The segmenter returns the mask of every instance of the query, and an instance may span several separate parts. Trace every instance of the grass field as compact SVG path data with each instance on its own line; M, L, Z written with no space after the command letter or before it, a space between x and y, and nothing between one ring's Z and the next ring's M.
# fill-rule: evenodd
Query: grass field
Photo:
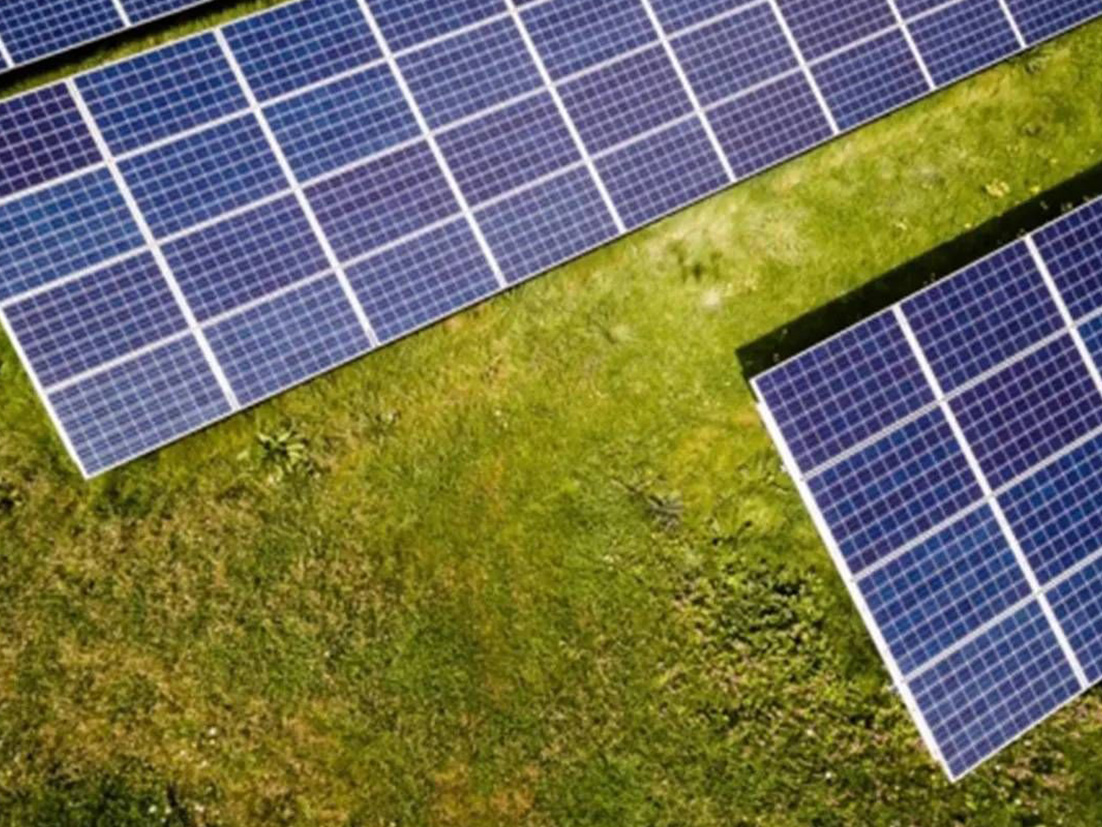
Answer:
M0 827L546 825L985 825L1093 825L1102 822L1102 701L1092 692L960 784L950 786L925 752L756 415L735 350L1096 165L1102 148L1102 25L1095 24L838 141L439 326L88 484L66 457L9 344L0 338ZM53 66L0 88L4 95L77 67ZM88 65L146 45L148 40L85 57ZM210 23L201 18L162 29L159 39Z

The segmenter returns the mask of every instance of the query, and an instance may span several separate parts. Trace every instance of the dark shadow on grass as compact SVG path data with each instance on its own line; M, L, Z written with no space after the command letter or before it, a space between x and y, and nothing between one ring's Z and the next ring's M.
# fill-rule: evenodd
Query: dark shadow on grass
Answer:
M926 286L959 270L1056 218L1066 211L1102 194L1102 162L952 240L879 276L870 282L777 328L764 336L738 348L736 352L744 377L748 382L756 375L899 301Z

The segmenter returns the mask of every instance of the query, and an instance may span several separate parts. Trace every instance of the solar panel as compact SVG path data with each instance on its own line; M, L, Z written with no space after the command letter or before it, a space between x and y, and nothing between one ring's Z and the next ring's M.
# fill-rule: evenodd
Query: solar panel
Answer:
M14 67L26 65L47 57L209 1L207 0L5 0L0 18L0 74Z
M1068 2L1022 3L1020 26L1003 0L862 0L841 5L822 0L468 0L299 0L0 103L0 315L80 469L90 476L466 307L823 141L994 60L1102 11ZM855 412L846 388L824 391L812 407L790 411L815 434L792 440L797 459L815 464L858 446L898 417L919 416L934 399L905 338L888 318L866 328L877 341L844 371L872 397ZM1066 345L1053 344L1016 382L1036 381L1035 428L1048 451L1094 426L1090 411L1064 418L1042 398L1045 392L1077 393L1082 384ZM852 459L874 467L916 455L933 464L924 498L972 495L943 422L936 441L928 431ZM1004 357L1001 350L1060 327L1049 311L1013 334L974 312L960 318L987 331L991 349L957 360L948 388ZM854 526L847 540L855 559L879 556L895 539L932 528L928 519L896 506L904 491L888 494L876 538ZM1004 389L993 382L961 396L960 427L991 429L988 410ZM1080 245L1053 258L1053 279L1075 278L1095 253ZM978 447L981 462L997 480L1020 473L1015 461ZM961 330L918 322L913 333L949 350ZM1001 306L1015 308L1036 298L1036 287L1025 284L1000 293ZM836 495L838 509L851 508L843 482ZM866 472L841 462L834 474ZM1040 376L1046 366L1060 366L1060 376ZM167 7L147 1L143 14Z
M1099 199L753 379L764 420L927 745L953 778L960 777L1102 678L1102 374L1102 206Z

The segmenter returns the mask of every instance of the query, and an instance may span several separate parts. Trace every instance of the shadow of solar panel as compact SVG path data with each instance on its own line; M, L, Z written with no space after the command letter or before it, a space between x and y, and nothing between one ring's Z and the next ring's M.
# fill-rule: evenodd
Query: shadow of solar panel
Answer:
M0 314L44 399L110 396L104 377L136 383L147 373L121 370L131 360L152 367L169 343L192 343L226 405L198 404L158 419L154 399L111 423L156 431L119 440L125 448L107 451L84 411L78 420L49 408L82 470L92 474L167 441L170 423L188 433L198 410L216 418L432 322L798 153L1004 54L1018 23L996 0L899 0L900 15L882 0L837 4L814 0L748 3L732 0L443 0L429 4L378 0L297 0L0 104ZM845 451L856 451L897 418L927 415L934 402L898 328L856 367L880 385L864 411L845 413L848 387L824 391L824 408L778 416L805 473ZM1089 287L1089 226L1052 238L1063 251L1052 278ZM1099 13L1074 2L1023 5L1030 32L1053 31ZM1052 313L1012 336L992 324L990 352L952 370L980 372L1025 338L1046 336ZM177 8L173 0L111 0L112 13L133 23ZM36 5L44 18L76 12L51 1ZM150 284L125 281L137 261ZM800 420L826 415L800 439ZM911 533L893 500L897 533ZM336 335L329 340L319 314L328 312ZM947 384L966 381L938 362ZM0 24L0 58L11 47ZM128 312L139 330L118 327ZM96 317L77 321L69 305ZM1052 419L1052 431L1077 433ZM932 335L915 320L916 336Z

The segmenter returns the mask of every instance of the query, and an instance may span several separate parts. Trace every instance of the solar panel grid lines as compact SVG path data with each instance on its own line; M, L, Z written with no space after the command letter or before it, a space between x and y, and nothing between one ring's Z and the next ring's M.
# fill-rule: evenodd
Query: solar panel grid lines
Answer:
M896 0L886 0L898 27L904 38L930 90L935 90L937 85L923 56L918 48L907 23L901 14Z
M886 555L856 558L842 547L848 513L823 511L834 507L815 480L842 462L798 463L789 447L792 412L781 408L790 425L780 425L774 414L778 382L753 379L766 425L844 579L866 595L857 605L893 676L901 674L922 714L915 721L944 747L938 755L952 780L960 777L1078 696L1102 675L1102 602L1094 599L1102 572L1102 521L1095 519L1097 481L1102 475L1102 424L1095 416L1073 431L1063 421L1044 453L991 481L963 423L953 422L964 398L1005 377L1024 377L1059 354L1062 371L1077 371L1071 404L1102 408L1092 325L1102 318L1102 299L1090 267L1097 262L1098 202L1092 202L902 301L888 311L914 351L936 402L897 411L897 421L843 451L855 458L892 437L897 447L908 444L901 432L927 429L933 409L950 429L978 489L930 524L915 524ZM1003 551L998 557L970 542L956 551L944 541L985 514ZM898 485L870 466L869 475L854 483L878 497ZM955 362L928 359L931 347L940 348L949 341L967 357ZM940 332L929 325L942 301L961 306L961 313L944 315ZM883 473L912 475L931 467L919 458L917 465L884 466ZM808 359L803 353L766 372L793 375L791 365ZM827 340L834 347L867 326L864 322ZM1011 314L1005 325L991 325L990 313ZM1017 378L1006 389L1012 394L1026 391ZM915 463L915 449L907 448L907 463ZM1075 296L1076 312L1071 311L1067 295ZM955 374L951 390L941 383ZM996 358L980 358L983 348ZM829 373L812 381L828 381Z
M74 79L68 79L65 84L100 151L107 167L129 211L172 294L202 354L231 410L238 410L240 406L235 393L216 358L187 300L175 278L147 220L130 189Z
M699 120L711 145L716 157L719 161L729 182L736 182L736 176L732 166L723 149L709 119L705 115L701 102L692 86L664 28L655 11L651 0L640 0L649 19L657 34L669 61L675 71L696 116Z
M432 153L434 158L463 214L466 218L484 256L488 262L499 285L504 288L507 284L501 267L452 171L443 152L411 90L397 61L366 1L358 0L366 21L376 40L381 46L387 63Z
M247 100L250 109L256 118L271 150L277 161L313 233L321 247L332 271L336 276L352 310L371 347L378 347L379 340L357 297L350 286L347 276L319 222L317 217L281 146L275 137L265 112L260 106L252 89L226 39L222 30L216 30L215 37L222 52Z
M1007 0L998 0L998 4L1004 15L1021 49L1025 49L1028 45L1026 40L1017 21L1013 15L1008 5Z
M15 65L13 58L2 37L0 37L0 73L2 73Z
M358 0L300 0L220 27L244 74L264 87L253 95L281 152L308 198L372 325L385 325L387 342L609 240L619 232L586 164L592 165L623 222L633 227L655 220L730 183L725 166L743 178L830 137L832 113L814 98L812 65L801 67L779 21L760 13L770 0L707 2L676 10L667 0L634 0L608 0L615 14L582 38L611 36L588 52L546 28L530 38L541 58L547 58L539 38L554 37L551 90L535 68L500 73L507 82L491 95L453 97L450 110L435 108L440 91L422 85L428 50L468 62L470 79L485 78L478 65L508 54L518 67L531 59L516 23L544 7L588 14L575 0L537 0L512 7L486 1L445 7L447 13L408 21L394 17L399 5ZM294 192L255 111L245 100L233 106L202 102L200 123L188 124L175 115L158 123L176 134L143 134L157 146L113 147L127 174L147 178L130 182L174 268L193 302L206 277L194 268L207 260L211 276L225 269L210 257L232 222L257 227L265 244L283 244L275 227L255 223L261 213L292 215L275 207ZM481 155L462 142L495 116L530 111L561 121L557 108L542 106L557 91L589 156L567 152L547 167L534 162L521 175L501 150ZM241 324L266 318L253 303L257 290L280 291L315 274L307 259L284 279L246 263L228 283L229 294L204 309L201 327L245 301L253 312ZM57 278L56 287L81 280L68 270L89 270L147 250L142 238L109 244L105 235L86 253L8 283L16 298ZM756 76L734 62L743 47L733 22L777 27L761 43L781 41L792 56ZM246 155L260 165L233 187L234 168L177 177L163 169L172 158L188 167L197 151L231 154L231 139L248 138ZM602 84L623 83L633 67L656 69L661 61L664 114L657 118L635 107L631 94L610 96ZM52 194L61 176L91 190L81 198L114 198L93 171L114 180L98 156L92 166L65 171L40 190ZM143 354L134 370L112 369L112 376L141 385L162 381L160 354ZM321 312L332 293L320 275L317 285L279 303ZM419 107L417 128L405 134L396 110L380 108L390 97L379 85L393 84L393 102ZM376 5L387 17L382 33L405 31L385 55L367 21ZM162 355L168 372L193 371L198 350L177 348ZM377 143L347 117L358 100L380 125ZM389 228L361 213L370 191L394 214ZM196 390L195 407L181 421L212 410L205 381L188 375ZM445 239L452 239L468 273L460 274L439 256ZM215 38L202 32L181 42L201 54ZM472 222L470 240L449 223L456 215ZM938 13L943 6L902 9L905 18ZM715 49L730 55L733 63L708 70ZM167 211L165 196L182 191L188 201ZM955 0L943 8L966 8L996 0ZM349 123L346 141L334 142L332 126ZM287 328L288 343L320 332ZM402 284L378 269L383 261L409 281ZM890 16L885 21L903 52L907 46ZM437 284L420 276L426 266L440 267ZM441 188L423 189L429 175L441 176ZM939 22L938 36L967 17ZM386 75L401 69L404 91ZM489 264L491 258L501 275L486 280ZM394 188L413 187L407 204ZM432 143L441 150L447 170L440 169ZM820 62L845 53L820 50ZM857 39L838 50L865 48ZM531 136L518 129L519 149Z
M1029 562L998 500L993 494L992 487L982 467L951 406L947 403L938 378L933 371L904 311L902 304L896 304L893 309L896 319L913 351L948 423L968 464L980 487L999 526L1013 553L1016 560L1054 633L1062 651L1073 669L1082 689L1086 689L1089 685L1083 668L1070 644L1045 595L1035 572Z
M805 55L785 17L779 5L778 0L767 0L790 48L795 56L804 77L827 121L833 134L837 135L841 134L841 130L833 113L813 73Z
M627 228L586 146L563 101L557 86L551 76L543 57L538 50L514 0L506 0L506 4L527 50L567 129L575 146L581 155L587 170L619 233L623 234L627 232Z
M798 466L788 448L788 444L768 405L763 403L758 405L758 410L764 425L781 457L783 466L796 487L803 502L864 624L890 676L892 684L911 716L929 753L949 772L948 765L942 754L940 746L915 699L903 674L892 656L890 648L866 601L851 570L834 539L833 533L801 475Z
M1056 284L1051 272L1032 235L1026 237L1025 242L1036 267L1041 276L1076 347L1098 391L1102 394L1102 376L1093 356L1089 352L1079 328L1076 324L1067 305Z

